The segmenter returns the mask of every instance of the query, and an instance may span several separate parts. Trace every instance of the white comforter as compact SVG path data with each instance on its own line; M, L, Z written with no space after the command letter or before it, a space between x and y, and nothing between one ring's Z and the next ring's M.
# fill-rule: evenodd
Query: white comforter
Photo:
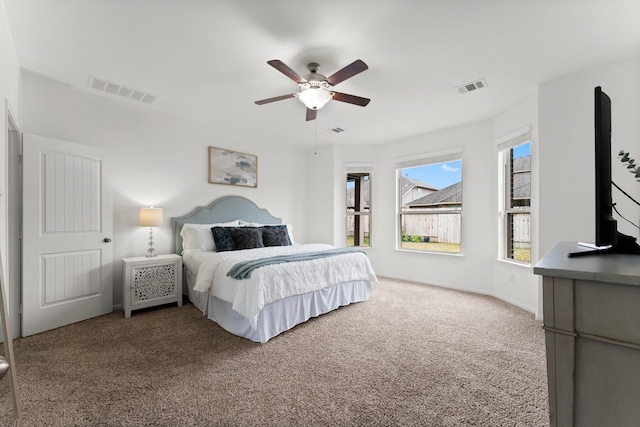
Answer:
M264 306L277 300L331 286L339 283L362 280L378 281L366 255L359 252L299 262L292 262L265 266L253 271L249 279L239 280L226 276L227 272L238 262L266 257L296 253L320 251L333 248L333 246L324 244L296 244L291 246L273 247L225 252L211 252L185 253L184 258L200 264L197 271L195 291L204 292L231 303L234 310L249 319L252 328L256 328L258 315Z

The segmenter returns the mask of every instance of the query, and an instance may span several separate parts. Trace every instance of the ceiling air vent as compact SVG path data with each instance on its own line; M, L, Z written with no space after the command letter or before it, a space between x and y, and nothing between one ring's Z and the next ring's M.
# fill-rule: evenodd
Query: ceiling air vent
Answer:
M463 85L455 87L454 90L459 94L463 94L474 91L480 89L484 88L488 85L484 79L480 79L475 81L467 83Z
M329 130L335 133L340 133L344 131L345 130L339 127L336 127Z
M90 77L89 85L92 89L103 92L137 101L143 102L149 104L153 103L157 97L154 95L135 89L126 87L112 82L94 77Z

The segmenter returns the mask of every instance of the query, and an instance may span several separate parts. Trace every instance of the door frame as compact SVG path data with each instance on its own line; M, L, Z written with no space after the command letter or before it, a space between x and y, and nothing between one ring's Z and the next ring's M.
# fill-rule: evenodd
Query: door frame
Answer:
M22 146L22 138L20 130L8 101L5 99L5 117L6 123L5 136L7 144L6 154L7 158L7 200L7 241L6 264L5 268L8 291L8 299L7 303L12 337L17 338L21 336L21 322L20 313L22 277L22 243L21 239L22 229L22 166L21 162Z

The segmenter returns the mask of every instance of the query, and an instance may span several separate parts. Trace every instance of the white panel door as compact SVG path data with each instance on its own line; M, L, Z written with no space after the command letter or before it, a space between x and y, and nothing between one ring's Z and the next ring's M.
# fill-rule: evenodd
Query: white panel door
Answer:
M22 336L30 335L108 313L113 311L112 234L112 208L111 157L109 153L99 148L33 135L25 134L23 140L23 235Z

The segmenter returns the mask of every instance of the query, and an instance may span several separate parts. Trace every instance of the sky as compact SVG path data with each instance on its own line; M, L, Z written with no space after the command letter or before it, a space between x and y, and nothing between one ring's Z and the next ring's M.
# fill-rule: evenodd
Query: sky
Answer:
M462 180L462 160L454 161L402 169L402 175L412 179L416 179L439 189L445 188ZM514 148L514 158L530 155L531 143L525 143Z
M416 179L439 189L445 188L462 180L462 160L454 161L402 169L402 175L412 179ZM514 158L530 155L531 147L531 143L525 143L514 148ZM353 183L347 183L348 188L353 187Z
M462 179L462 161L460 160L447 162L415 167L402 169L402 175L406 177L419 180L438 189L441 189L461 181Z
M531 144L529 143L525 143L527 144L523 144L516 147L514 147L514 158L522 157L523 156L530 155L531 148Z

